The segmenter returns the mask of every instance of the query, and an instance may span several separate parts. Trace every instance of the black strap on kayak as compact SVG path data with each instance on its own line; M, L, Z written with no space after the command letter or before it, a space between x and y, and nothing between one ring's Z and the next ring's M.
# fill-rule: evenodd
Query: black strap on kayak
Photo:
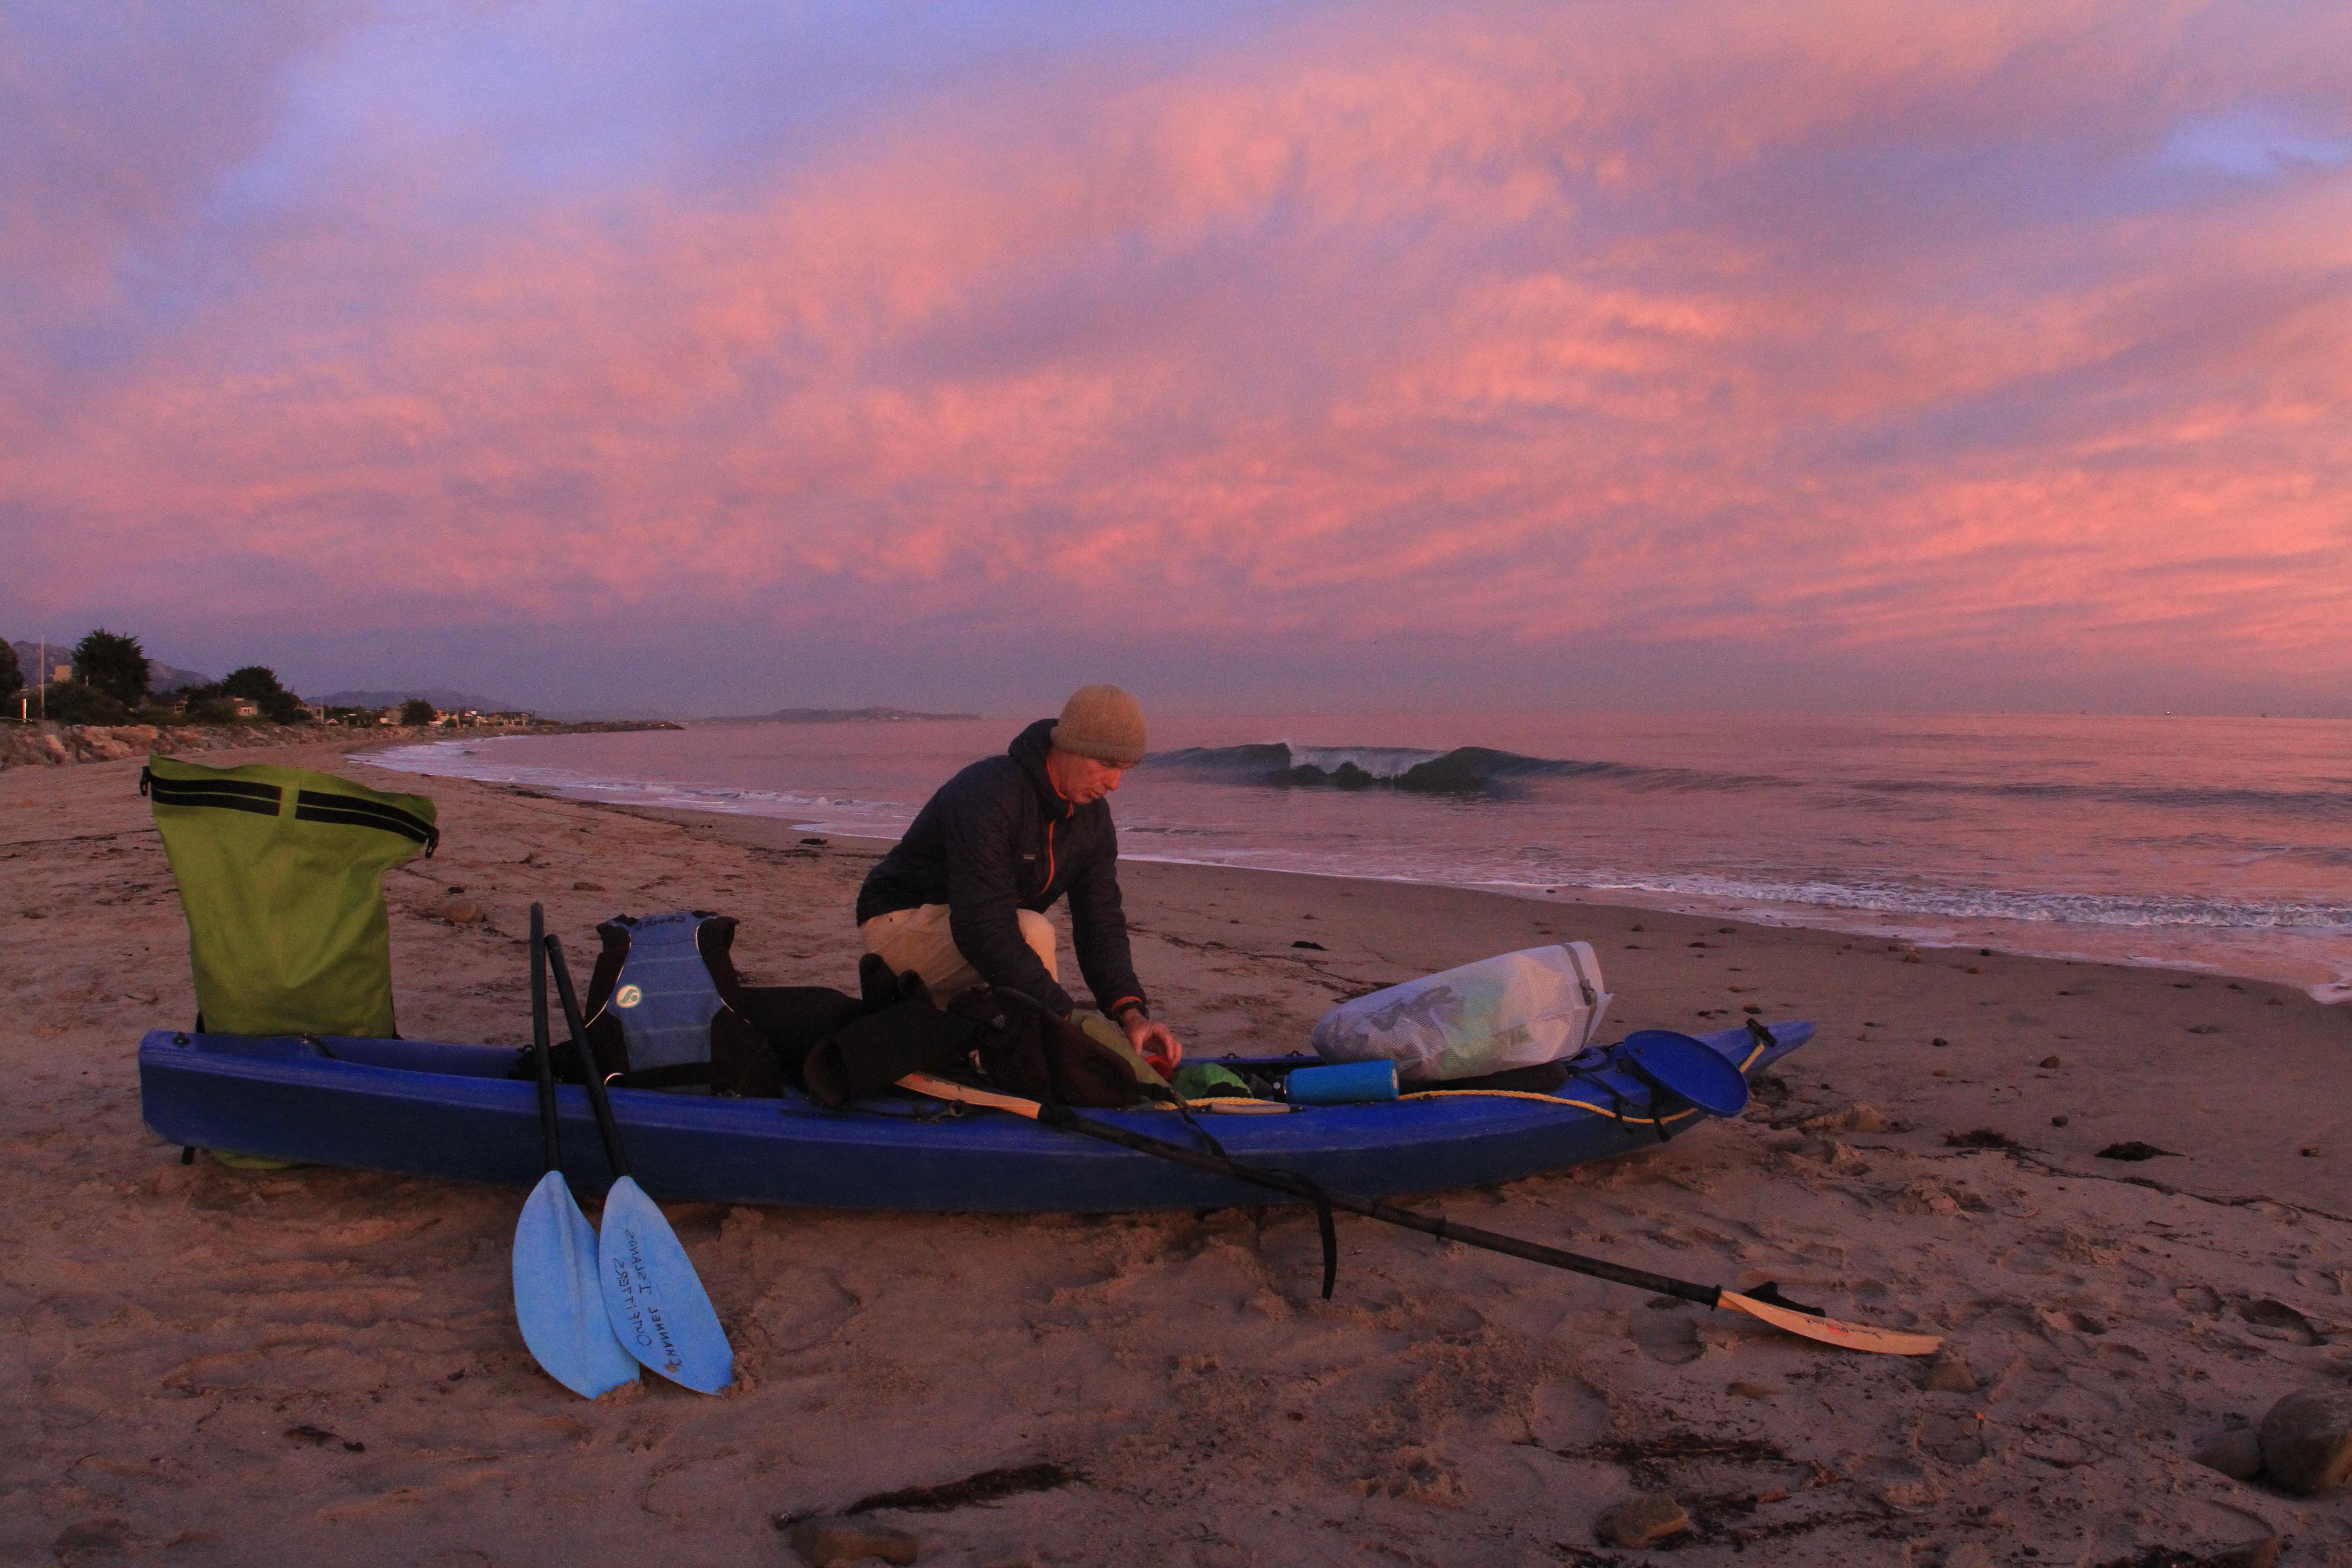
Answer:
M1629 1051L1622 1056L1620 1065L1648 1089L1649 1110L1653 1129L1659 1142L1668 1142L1671 1137L1666 1126L1668 1100L1681 1098L1643 1067ZM1621 1100L1620 1121L1623 1121Z
M1196 1121L1188 1103L1180 1094L1139 1082L1138 1086L1149 1098L1171 1103L1188 1126L1213 1152L1202 1155L1163 1141L1084 1120L1055 1100L1041 1101L1039 1121L1117 1142L1143 1152L1168 1155L1178 1151L1188 1157L1186 1163L1207 1162L1199 1167L1275 1188L1310 1202L1316 1208L1323 1252L1323 1300L1331 1300L1336 1285L1338 1249L1332 1197L1309 1178L1285 1172L1256 1171L1232 1161L1219 1142ZM1066 1021L1041 1001L1016 990L998 985L995 993L1009 996L1057 1021Z
M1288 1194L1317 1205L1325 1239L1327 1296L1336 1275L1336 1233L1328 1216L1334 1208L1438 1237L1712 1307L1719 1304L1720 1289L1547 1247L1370 1200L1333 1192L1297 1173L1246 1165L1080 1116L1065 1107L1040 1105L1037 1121L1200 1170Z
M1319 1235L1323 1251L1322 1299L1328 1301L1334 1296L1338 1261L1338 1247L1333 1207L1329 1196L1316 1184L1307 1182L1316 1206Z
M1750 1016L1746 1021L1746 1027L1756 1043L1768 1049L1778 1047L1778 1042L1771 1031L1758 1019Z
M1244 1165L1221 1153L1210 1154L1080 1116L1065 1105L1040 1103L1037 1119L1041 1123L1081 1133L1146 1153L1303 1199L1316 1207L1323 1248L1323 1299L1330 1300L1336 1284L1338 1247L1333 1211L1336 1206L1349 1206L1352 1212L1368 1212L1299 1173Z

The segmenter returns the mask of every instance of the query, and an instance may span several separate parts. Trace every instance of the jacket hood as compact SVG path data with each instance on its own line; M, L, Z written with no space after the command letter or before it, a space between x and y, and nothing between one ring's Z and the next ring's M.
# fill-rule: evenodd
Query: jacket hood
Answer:
M1073 813L1075 806L1055 788L1046 772L1046 759L1051 748L1050 736L1058 720L1048 718L1034 721L1019 733L1008 747L1008 752L1032 782L1048 816L1066 816Z

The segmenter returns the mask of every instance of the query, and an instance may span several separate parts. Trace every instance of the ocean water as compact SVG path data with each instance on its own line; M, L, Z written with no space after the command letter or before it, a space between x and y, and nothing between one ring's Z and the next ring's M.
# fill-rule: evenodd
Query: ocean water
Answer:
M1155 718L1153 754L1113 799L1127 857L1482 887L1544 900L1666 908L1937 944L2199 968L2300 984L2323 1001L2352 999L2352 721L2120 717L1396 716ZM670 731L447 741L397 748L364 760L414 773L511 782L583 798L778 817L815 833L897 837L937 784L971 760L1003 749L1020 721L705 725Z

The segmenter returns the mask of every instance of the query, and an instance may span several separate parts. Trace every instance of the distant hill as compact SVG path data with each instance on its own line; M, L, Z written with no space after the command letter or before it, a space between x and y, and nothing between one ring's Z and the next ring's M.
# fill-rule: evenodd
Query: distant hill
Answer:
M177 668L150 658L148 664L150 689L158 694L187 687L213 683L218 677ZM42 647L37 641L19 641L12 639L10 643L28 688L38 684L37 666ZM51 642L48 646L48 655L53 664L70 662L72 644Z
M482 712L508 712L523 710L520 705L438 687L341 690L318 700L323 707L377 708L395 707L411 699L423 699L446 712L470 710Z
M211 684L221 678L170 666L151 658L149 662L150 689L158 694L185 688Z
M982 716L973 713L923 712L880 706L871 706L856 710L800 708L781 710L763 714L712 718L696 721L709 723L773 722L782 723L883 722L977 720Z

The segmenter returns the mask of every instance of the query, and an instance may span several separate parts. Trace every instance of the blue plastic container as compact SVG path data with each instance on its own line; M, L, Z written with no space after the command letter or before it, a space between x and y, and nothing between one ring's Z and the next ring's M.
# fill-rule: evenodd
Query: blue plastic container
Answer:
M1398 1100L1399 1085L1395 1064L1388 1059L1296 1069L1287 1076L1286 1100L1294 1105L1341 1105Z

